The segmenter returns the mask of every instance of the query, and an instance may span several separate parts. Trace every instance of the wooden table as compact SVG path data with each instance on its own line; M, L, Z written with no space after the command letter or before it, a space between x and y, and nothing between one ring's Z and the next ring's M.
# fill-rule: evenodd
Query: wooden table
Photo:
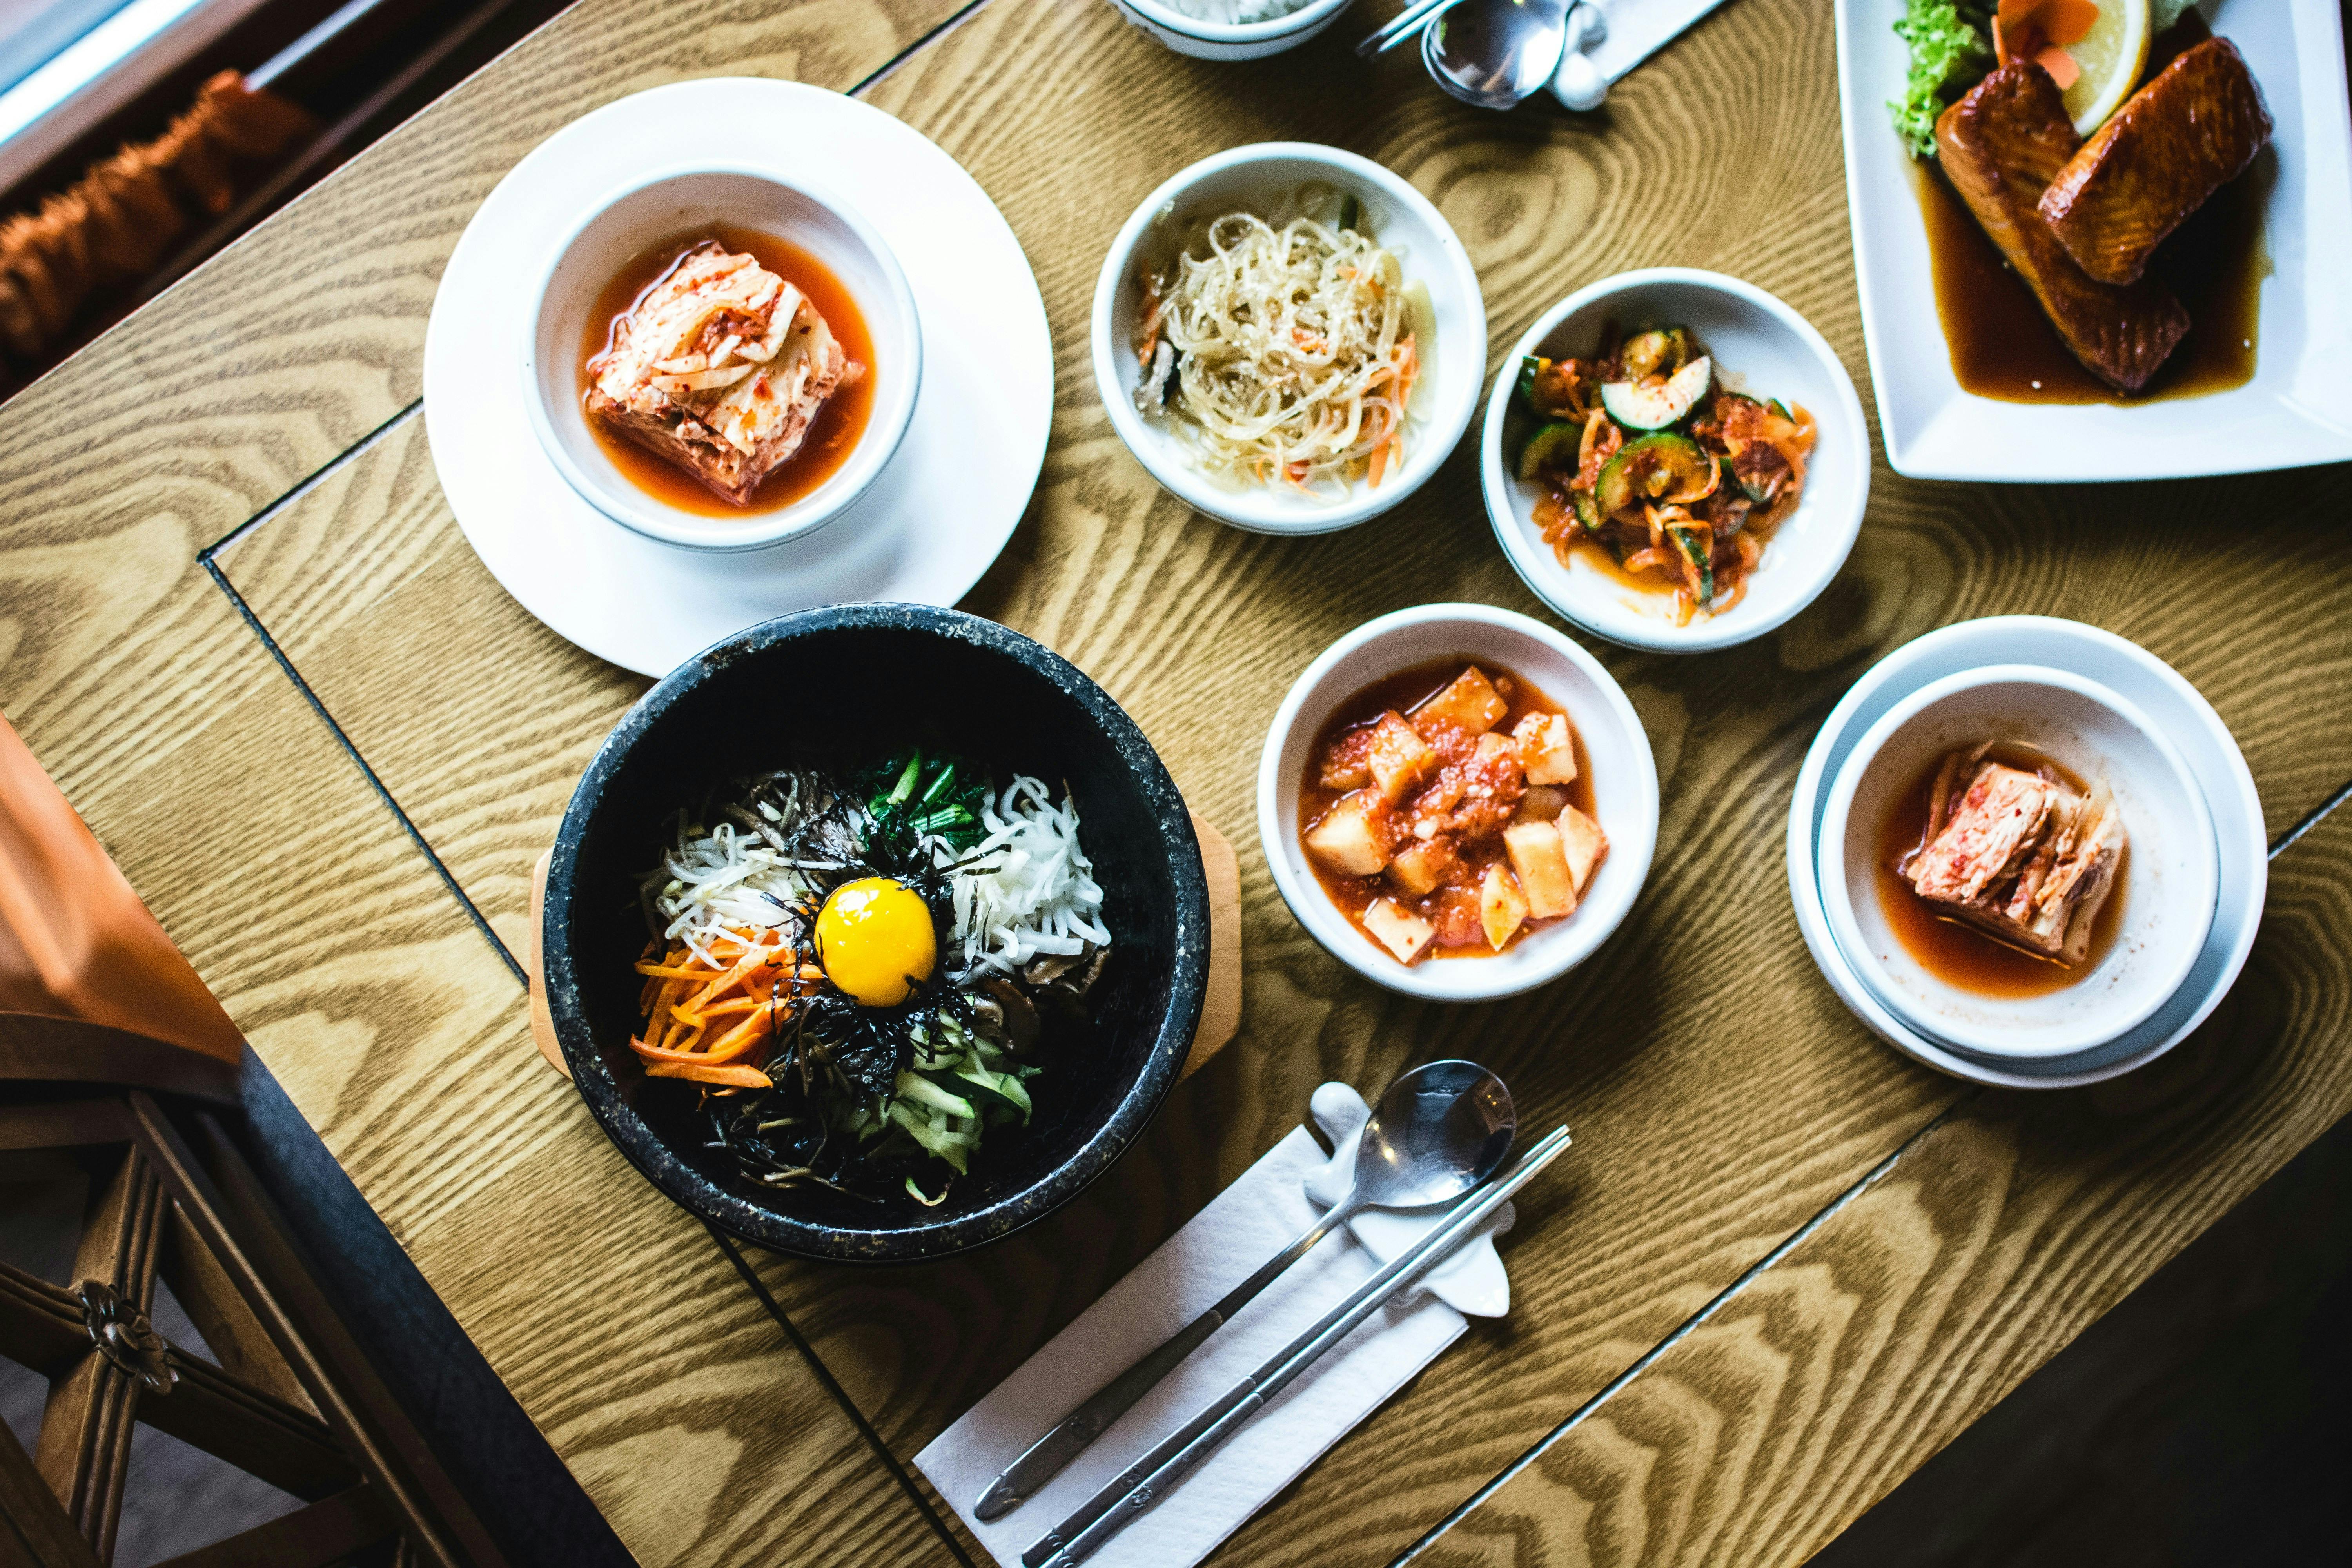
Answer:
M1536 995L1481 1009L1412 1005L1349 976L1297 928L1272 890L1253 830L1257 738L1295 673L1341 630L1400 605L1457 597L1536 610L1488 536L1467 446L1417 498L1376 523L1321 540L1254 538L1186 513L1128 458L1095 401L1085 323L1098 259L1130 205L1170 172L1219 147L1274 136L1335 142L1402 171L1447 214L1481 271L1497 355L1538 310L1580 283L1635 265L1691 263L1748 277L1808 314L1866 389L1838 144L1830 7L1814 0L1735 0L1579 119L1540 103L1502 117L1454 106L1402 60L1363 65L1348 49L1368 16L1277 61L1217 67L1165 54L1095 0L748 0L709 5L585 0L0 412L0 691L6 710L558 1451L646 1564L981 1561L907 1459L1295 1123L1321 1079L1375 1086L1415 1058L1470 1053L1507 1075L1531 1125L1570 1121L1580 1142L1509 1240L1515 1312L1472 1333L1235 1536L1221 1563L1800 1562L2352 1105L2352 813L2324 816L2352 776L2352 624L2339 605L2352 557L2345 470L2080 489L1909 483L1879 466L1860 546L1820 604L1757 645L1683 660L1601 649L1650 727L1664 795L1656 869L1633 917L1591 964ZM1243 1036L1183 1087L1115 1173L1045 1225L952 1265L870 1273L747 1258L782 1326L710 1236L636 1179L529 1045L520 976L529 875L593 746L646 683L560 642L504 595L468 551L436 488L418 413L421 341L437 273L473 207L524 151L582 111L660 81L748 71L850 89L921 128L969 167L1003 209L1036 268L1055 332L1059 402L1041 488L1011 548L966 604L1045 640L1101 680L1151 735L1187 795L1242 851L1249 965ZM1837 695L1889 649L1940 624L2009 610L2074 616L2135 637L2196 681L2241 738L2277 843L2268 917L2245 979L2200 1034L2150 1069L2098 1089L2034 1096L1976 1090L1917 1068L1866 1036L1818 979L1797 934L1780 868L1781 826L1800 756Z

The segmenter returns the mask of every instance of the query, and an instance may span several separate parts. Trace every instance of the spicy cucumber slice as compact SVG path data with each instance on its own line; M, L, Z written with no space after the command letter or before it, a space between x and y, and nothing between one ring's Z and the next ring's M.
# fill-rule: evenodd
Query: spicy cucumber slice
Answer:
M1696 603L1701 608L1710 605L1714 590L1711 563L1712 542L1708 530L1681 525L1669 525L1664 531L1675 543L1691 569L1685 574L1693 585Z
M1689 416L1711 385L1711 360L1702 355L1685 365L1661 384L1646 384L1632 382L1606 384L1601 390L1605 411L1618 423L1636 431L1658 431L1677 424Z
M1547 470L1574 472L1577 466L1577 455L1582 432L1580 426L1570 421L1552 421L1538 428L1520 450L1517 469L1518 478L1531 481Z
M1643 331L1627 339L1618 355L1629 376L1637 381L1658 375L1672 375L1688 363L1696 353L1696 342L1688 330L1680 326Z
M1628 442L1602 468L1595 487L1595 501L1602 517L1613 517L1638 503L1647 501L1688 504L1711 495L1720 479L1720 468L1717 460L1688 437L1663 431Z

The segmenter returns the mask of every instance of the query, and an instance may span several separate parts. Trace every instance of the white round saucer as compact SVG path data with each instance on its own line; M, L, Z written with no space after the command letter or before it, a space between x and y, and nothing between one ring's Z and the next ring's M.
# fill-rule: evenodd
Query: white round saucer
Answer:
M2252 777L2229 729L2195 688L2163 661L2119 636L2080 623L2039 616L2002 616L1961 623L1931 632L1889 655L1857 681L1824 721L1801 769L1790 807L1786 855L1792 900L1803 939L1832 989L1865 1026L1898 1050L1948 1075L1984 1084L2024 1089L2073 1087L2118 1076L2159 1057L2202 1022L2230 989L2250 952L2263 912L2267 883L2267 836ZM1818 852L1826 781L1869 727L1913 691L1937 679L1981 665L2031 662L2070 669L2107 685L2140 706L2179 748L2207 798L2220 854L2219 902L2208 941L2179 989L2148 1019L2114 1040L2074 1055L2037 1062L1979 1059L1915 1032L1881 1005L1849 965L1830 933L1820 893Z
M745 626L798 609L859 599L953 605L995 561L1026 509L1043 462L1053 411L1053 347L1041 295L1017 238L982 188L947 153L894 117L855 100L801 84L760 79L707 79L666 86L615 101L569 124L524 157L482 204L450 258L431 311L424 360L425 415L433 459L453 512L483 563L528 611L568 640L610 661L654 677ZM925 373L911 425L893 461L856 505L818 534L759 551L714 554L662 544L612 523L562 481L533 436L512 367L518 322L533 313L547 248L620 184L650 170L709 153L710 126L724 126L728 142L799 162L852 197L901 263L921 316Z

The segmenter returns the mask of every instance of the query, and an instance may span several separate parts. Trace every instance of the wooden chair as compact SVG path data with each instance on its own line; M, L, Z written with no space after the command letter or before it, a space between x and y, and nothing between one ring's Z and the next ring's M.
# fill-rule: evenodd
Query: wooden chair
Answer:
M0 1011L0 1162L37 1151L60 1152L89 1171L91 1197L69 1289L0 1263L0 1353L47 1377L51 1389L33 1453L0 1426L0 1566L94 1568L111 1561L134 1424L143 1422L303 1500L306 1507L168 1563L167 1568L320 1568L341 1563L502 1567L505 1561L302 1266L272 1205L221 1121L237 1100L235 1065L100 1023ZM148 1322L157 1279L164 1279L218 1363L165 1342Z

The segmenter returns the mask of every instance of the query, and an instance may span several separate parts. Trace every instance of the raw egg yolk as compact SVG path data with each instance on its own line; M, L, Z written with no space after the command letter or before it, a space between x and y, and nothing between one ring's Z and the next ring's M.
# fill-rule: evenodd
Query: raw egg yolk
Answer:
M901 882L887 878L866 878L845 883L830 894L816 918L815 935L819 962L830 982L864 1006L890 1007L903 1004L918 984L930 977L937 961L937 941L930 910L922 898Z

